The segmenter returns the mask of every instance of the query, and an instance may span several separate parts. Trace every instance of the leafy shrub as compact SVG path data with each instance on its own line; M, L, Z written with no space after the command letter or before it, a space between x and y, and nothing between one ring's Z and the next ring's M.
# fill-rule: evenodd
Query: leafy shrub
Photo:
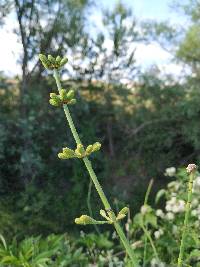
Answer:
M180 242L183 229L183 225L185 212L185 206L187 199L187 184L188 176L184 168L177 171L174 167L170 168L166 169L165 175L170 177L171 180L165 189L161 189L156 195L154 208L147 204L142 206L140 212L134 216L133 220L131 220L127 226L129 233L132 237L134 241L133 245L138 253L139 257L143 262L145 250L147 267L150 263L152 267L157 266L176 266L178 255ZM200 219L200 176L197 176L194 182L193 189L192 207L191 209L187 235L186 240L187 240L186 244L185 263L189 266L200 266L199 259L200 261L200 239L199 235ZM160 200L161 204L161 207L156 208ZM147 236L145 230L146 230L151 238L146 238Z

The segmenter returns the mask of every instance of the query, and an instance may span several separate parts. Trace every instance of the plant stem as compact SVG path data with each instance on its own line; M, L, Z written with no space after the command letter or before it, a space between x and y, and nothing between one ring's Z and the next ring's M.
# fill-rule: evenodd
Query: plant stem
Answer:
M93 217L93 214L91 204L91 192L93 183L91 179L90 178L88 189L87 200L87 204L90 218L91 217ZM95 230L99 235L100 233L99 229L96 224L93 225Z
M153 184L154 180L152 179L151 179L148 186L145 196L144 203L144 205L147 205L148 203L149 195L151 191ZM144 247L143 262L143 267L145 267L146 263L147 246L147 238L148 240L146 233L145 236L145 242ZM148 232L148 227L145 223L145 227Z
M185 247L186 238L187 234L190 210L191 205L192 195L193 181L195 176L195 172L191 172L189 176L188 189L187 201L185 209L185 216L183 228L182 235L181 243L180 248L178 260L178 267L182 267L183 265L183 259Z
M90 176L93 182L101 200L103 204L111 219L113 220L115 229L119 236L132 262L133 266L133 267L137 267L139 265L138 264L137 260L129 243L120 225L116 220L116 216L112 210L110 205L99 182L96 175L94 171L91 163L87 157L84 157L83 160ZM70 128L73 136L76 142L76 144L82 144L74 124L70 113L67 105L63 105L64 111ZM57 69L54 69L54 76L58 89L59 93L62 88L61 86L60 77L58 72Z
M146 236L149 240L153 250L155 256L158 261L159 259L158 254L155 246L153 241L149 232L145 227L146 226L142 225L142 228Z

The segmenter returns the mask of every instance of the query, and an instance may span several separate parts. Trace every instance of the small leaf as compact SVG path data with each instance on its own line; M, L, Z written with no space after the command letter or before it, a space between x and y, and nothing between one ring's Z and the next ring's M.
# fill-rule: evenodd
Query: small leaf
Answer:
M134 220L135 224L141 226L143 225L143 218L142 214L139 213L135 215Z
M148 214L145 214L144 219L144 223L146 224L150 224L155 227L157 227L157 218L154 214L150 213L146 213Z
M0 239L5 249L7 249L7 245L5 240L3 236L1 235L0 234Z

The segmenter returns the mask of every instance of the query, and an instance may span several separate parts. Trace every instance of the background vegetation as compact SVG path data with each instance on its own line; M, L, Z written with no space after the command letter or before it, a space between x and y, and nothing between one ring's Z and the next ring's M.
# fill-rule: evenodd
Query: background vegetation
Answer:
M189 23L187 28L179 28L167 23L158 23L151 21L145 21L139 24L128 8L119 3L110 11L103 11L102 18L104 29L91 29L86 18L95 6L95 2L84 0L46 1L31 0L23 1L17 0L0 2L0 15L2 26L8 14L12 12L17 18L18 24L15 30L23 47L21 56L22 76L7 78L4 73L0 73L0 225L1 233L9 242L14 235L19 241L28 236L41 236L34 241L42 244L42 238L60 238L50 235L68 233L75 238L80 228L74 227L73 218L82 213L87 213L89 203L94 214L100 204L95 192L91 191L93 201L90 204L87 200L89 182L87 173L83 171L83 164L78 161L60 161L56 155L64 145L73 146L73 139L66 126L62 111L53 109L48 103L49 93L55 90L55 84L38 62L38 52L65 55L69 56L69 65L64 74L66 88L74 88L77 92L80 104L73 107L73 115L83 139L88 144L98 140L103 144L103 148L94 159L95 168L109 196L117 209L125 203L129 203L133 215L137 213L144 200L144 197L150 178L155 178L153 192L171 180L163 175L165 169L170 166L180 167L190 162L199 162L200 140L200 127L198 122L200 114L200 57L199 53L200 9L198 1L189 1L187 6L176 5L188 16ZM160 74L159 69L155 67L144 73L135 61L135 49L131 50L132 43L149 43L152 39L173 53L175 61L184 63L189 74L185 74L182 80ZM73 254L73 246L61 236L64 246ZM112 247L112 241L102 235L107 241L106 245ZM79 251L81 261L87 261L84 255ZM105 43L108 38L112 41L110 47ZM66 262L58 266L73 266ZM88 239L96 237L91 235ZM149 202L154 200L150 197Z

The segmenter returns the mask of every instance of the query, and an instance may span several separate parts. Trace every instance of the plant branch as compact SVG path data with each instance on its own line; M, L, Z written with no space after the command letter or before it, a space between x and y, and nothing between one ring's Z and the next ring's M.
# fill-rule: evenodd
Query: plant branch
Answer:
M91 163L87 157L84 157L83 160L90 176L93 182L101 200L105 208L113 222L115 228L131 260L133 265L131 266L135 267L139 266L137 260L129 243L120 225L116 220L116 218L115 214L112 210L110 205L98 180ZM64 111L72 133L77 145L82 143L76 129L74 124L69 110L67 105L63 105ZM58 72L57 69L54 69L54 78L55 78L58 89L59 93L60 92L62 88L61 86L60 77Z
M185 216L183 228L182 235L181 243L180 248L178 260L178 267L182 267L183 265L183 259L185 247L186 238L188 230L189 217L191 205L192 195L193 183L195 176L195 171L192 171L189 175L188 188L188 192L187 201L185 209Z

